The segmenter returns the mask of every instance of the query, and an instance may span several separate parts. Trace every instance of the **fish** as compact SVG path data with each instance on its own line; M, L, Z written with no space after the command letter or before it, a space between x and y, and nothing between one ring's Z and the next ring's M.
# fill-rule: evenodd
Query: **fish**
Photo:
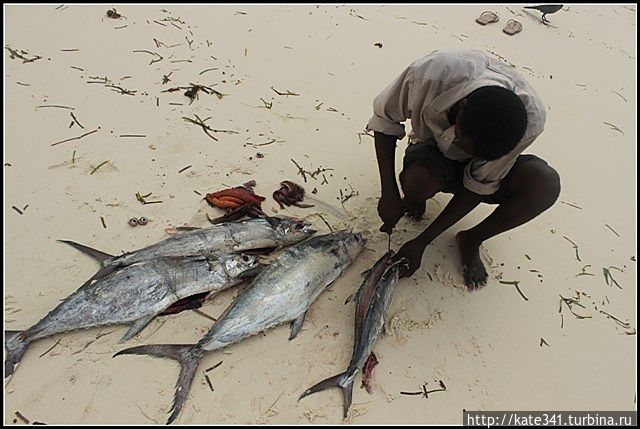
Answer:
M206 353L221 349L251 336L291 321L291 332L288 340L295 339L302 327L307 310L323 291L327 289L351 264L361 252L366 242L361 233L355 233L345 230L310 238L305 241L285 250L268 266L253 279L216 321L206 335L196 344L180 344L146 345L129 348L116 353L114 357L126 354L146 355L177 360L181 368L167 425L176 419L185 403L197 368L202 357Z
M193 228L170 237L144 248L116 256L89 247L69 240L57 240L69 245L97 260L100 264L100 269L88 282L105 276L118 267L126 266L138 262L151 260L160 257L205 256L218 252L240 252L258 249L284 247L301 241L311 236L316 232L309 223L292 218L264 217L235 222L223 223L206 228Z
M7 352L5 363L5 378L11 375L31 343L52 335L81 329L118 324L132 324L119 342L125 342L140 332L156 317L187 297L207 293L211 295L238 284L256 275L262 267L258 255L234 254L221 254L207 257L166 257L148 261L141 261L115 270L108 276L86 283L70 295L32 327L21 331L5 331L5 348Z
M392 263L393 252L389 251L375 263L374 267L369 271L357 293L355 319L355 335L352 356L346 371L326 379L309 388L299 397L298 401L309 395L330 388L339 387L343 394L343 415L346 419L352 401L353 381L358 372L365 367L372 367L377 361L372 351L379 335L383 329L386 317L401 270L406 262L404 258ZM364 386L368 384L363 380Z

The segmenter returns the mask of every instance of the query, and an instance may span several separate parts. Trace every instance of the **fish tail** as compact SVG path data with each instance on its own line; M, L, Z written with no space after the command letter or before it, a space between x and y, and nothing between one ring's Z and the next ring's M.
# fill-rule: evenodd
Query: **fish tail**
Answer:
M177 361L181 366L180 374L176 383L176 389L173 402L167 424L172 423L179 414L187 398L198 365L202 355L202 351L195 345L187 344L181 345L155 345L139 346L125 349L115 354L114 357L125 354L150 355L154 357L169 358Z
M6 378L13 374L15 367L21 360L30 342L25 341L23 337L23 331L16 331L4 330L5 338L5 348L7 352L7 356L5 362L5 373L4 377Z
M336 387L341 389L343 394L343 406L344 416L346 419L349 408L352 402L353 377L348 377L348 373L345 372L326 379L316 384L304 392L300 397L298 401L307 396L323 390Z

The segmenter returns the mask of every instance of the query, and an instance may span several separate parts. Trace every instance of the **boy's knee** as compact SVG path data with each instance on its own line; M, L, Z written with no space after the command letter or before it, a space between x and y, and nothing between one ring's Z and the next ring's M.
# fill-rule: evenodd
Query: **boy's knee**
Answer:
M416 160L408 165L400 174L401 187L406 198L411 201L424 201L434 196L440 190L443 181L441 172L434 168L429 163L422 160Z

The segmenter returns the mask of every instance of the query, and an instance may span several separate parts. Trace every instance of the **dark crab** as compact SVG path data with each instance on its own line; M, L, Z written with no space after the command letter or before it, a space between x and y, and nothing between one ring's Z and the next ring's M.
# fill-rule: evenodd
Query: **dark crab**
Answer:
M289 206L293 205L302 208L306 208L313 207L313 205L301 204L299 203L304 199L305 191L303 187L295 183L290 181L283 181L280 185L281 187L273 193L273 197L279 205L282 210L285 205Z

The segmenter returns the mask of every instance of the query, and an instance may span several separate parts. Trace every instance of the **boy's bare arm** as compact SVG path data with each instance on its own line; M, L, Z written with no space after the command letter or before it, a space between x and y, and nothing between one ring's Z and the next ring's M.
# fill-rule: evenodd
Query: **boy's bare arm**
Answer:
M376 154L377 158L381 183L381 197L378 206L378 213L384 224L379 230L390 233L404 213L404 209L396 180L395 167L395 153L397 138L393 136L386 135L375 131L374 135Z

